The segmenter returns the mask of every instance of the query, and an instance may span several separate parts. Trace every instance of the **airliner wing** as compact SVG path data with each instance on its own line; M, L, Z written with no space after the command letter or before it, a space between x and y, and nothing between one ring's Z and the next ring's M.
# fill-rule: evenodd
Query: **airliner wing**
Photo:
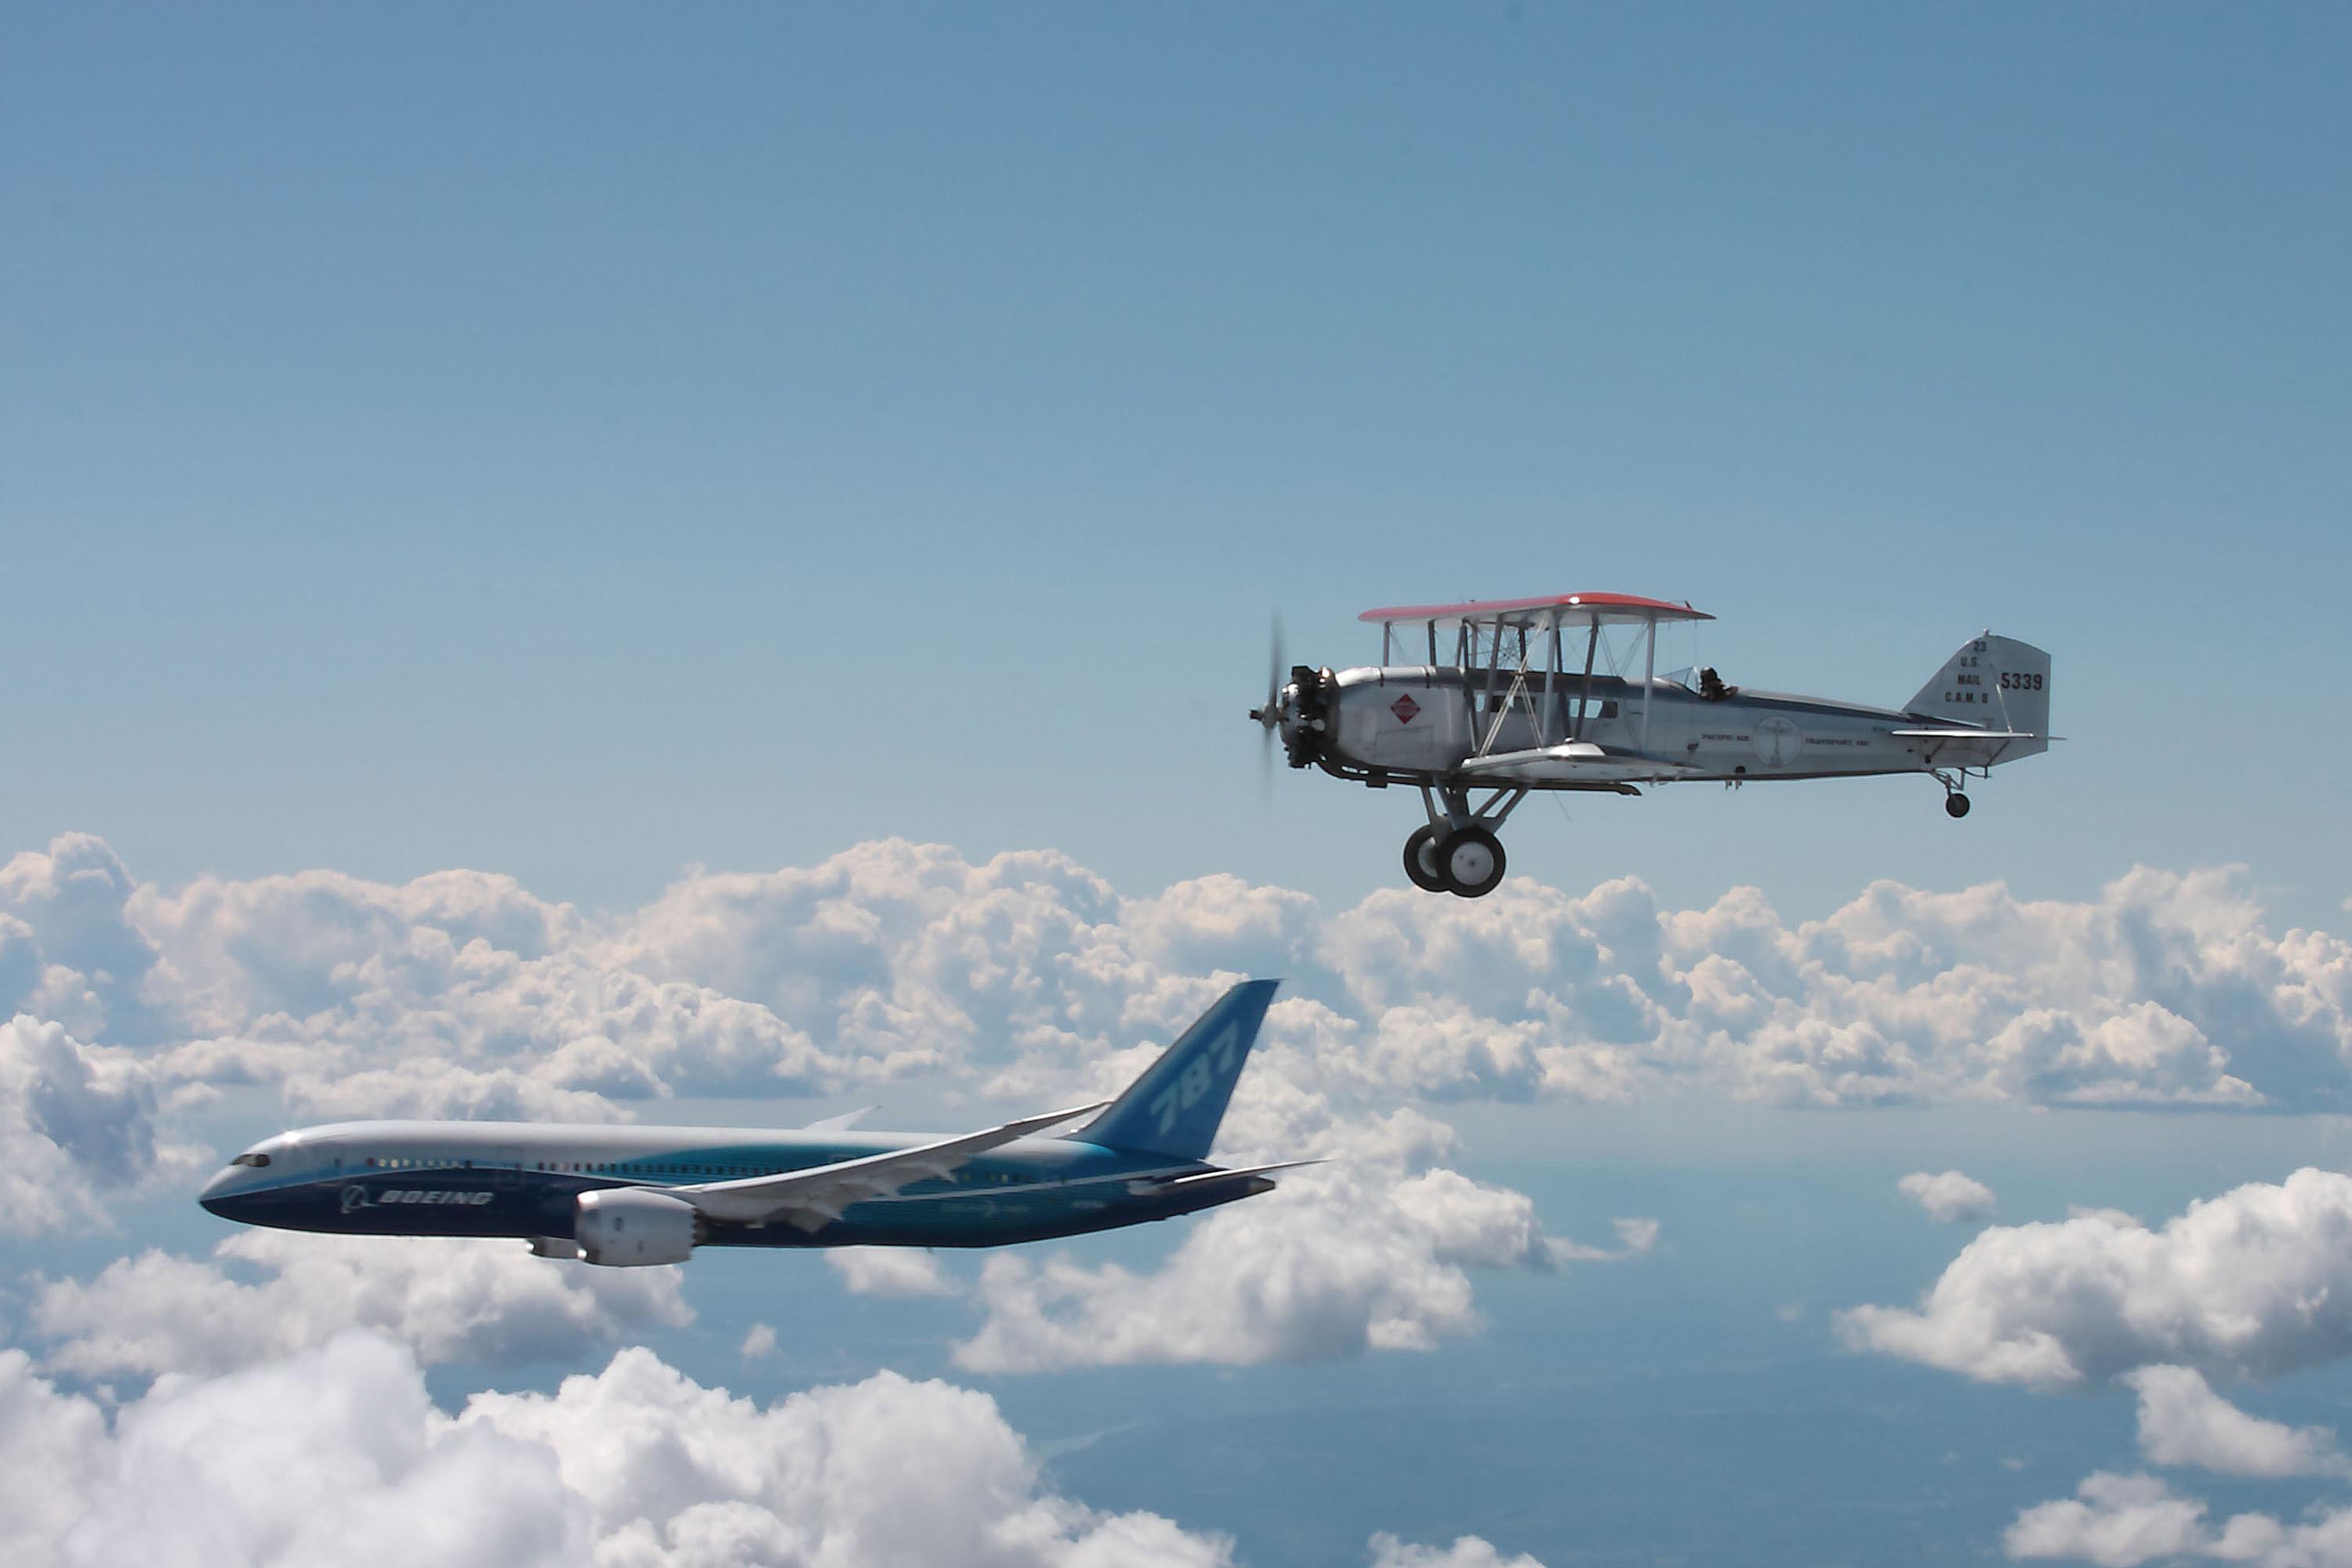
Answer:
M811 1233L835 1220L854 1203L892 1195L918 1181L945 1176L977 1154L1042 1130L1104 1109L1108 1100L1019 1120L982 1131L918 1146L773 1175L663 1188L711 1217L756 1224L783 1221Z

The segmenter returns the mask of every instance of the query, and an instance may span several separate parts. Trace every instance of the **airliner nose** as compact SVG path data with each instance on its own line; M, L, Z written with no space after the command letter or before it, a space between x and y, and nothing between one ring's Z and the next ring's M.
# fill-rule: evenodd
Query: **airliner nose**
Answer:
M222 1217L233 1217L227 1213L226 1201L237 1173L234 1167L223 1167L201 1190L198 1195L199 1205L210 1212Z

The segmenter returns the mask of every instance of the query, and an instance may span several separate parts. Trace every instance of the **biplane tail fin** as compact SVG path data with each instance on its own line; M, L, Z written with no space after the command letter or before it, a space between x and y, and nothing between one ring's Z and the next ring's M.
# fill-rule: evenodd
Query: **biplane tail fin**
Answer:
M2049 733L2051 656L2038 647L1988 632L1964 644L1906 706L1907 713L1925 721L2002 730L2032 738L2032 742L2013 744L2004 754L2010 758L2044 750Z
M1278 982L1251 979L1234 986L1185 1031L1132 1085L1097 1119L1066 1136L1117 1150L1198 1161L1206 1157Z

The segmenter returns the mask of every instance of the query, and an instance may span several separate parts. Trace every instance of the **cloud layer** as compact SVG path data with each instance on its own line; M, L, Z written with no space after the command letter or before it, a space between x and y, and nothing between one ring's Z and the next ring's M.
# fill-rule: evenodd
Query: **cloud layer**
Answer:
M152 1250L111 1263L91 1281L38 1281L28 1317L34 1334L49 1342L46 1365L94 1379L152 1378L167 1373L215 1374L320 1345L348 1327L365 1327L394 1337L425 1363L500 1363L578 1357L603 1343L692 1321L677 1268L605 1269L535 1258L520 1242L389 1237L350 1237L245 1231L218 1245L209 1263Z
M824 1091L911 1075L1005 1090L1111 1059L1140 1039L1164 1039L1232 975L1280 973L1290 980L1270 1022L1271 1057L1307 1088L1377 1096L1622 1099L1687 1091L1809 1105L1981 1099L2042 1104L2329 1107L2352 1103L2352 944L2324 931L2272 932L2242 873L2136 871L2085 902L2020 901L1996 884L1947 895L1879 882L1823 921L1788 922L1753 889L1735 889L1706 909L1671 910L1630 879L1573 895L1521 879L1475 904L1391 889L1330 914L1304 895L1220 875L1129 898L1062 856L1038 850L973 863L937 845L865 843L810 868L690 875L634 914L594 919L492 874L449 870L394 888L325 871L162 889L141 886L101 840L71 835L0 867L0 1006L62 1025L78 1040L139 1047L163 1086L272 1082L299 1112L613 1114L668 1095Z
M553 1394L476 1393L453 1417L433 1406L415 1357L391 1340L355 1330L294 1354L212 1377L168 1378L115 1416L37 1376L22 1352L0 1350L0 1547L19 1568L167 1562L193 1568L431 1563L442 1568L846 1568L887 1562L993 1568L1222 1568L1234 1560L1230 1541L1149 1512L1104 1513L1050 1489L1026 1445L984 1394L889 1373L788 1395L765 1406L696 1383L642 1348L621 1351L600 1373L568 1377ZM1541 1568L1468 1537L1442 1551L1380 1536L1367 1549L1381 1565Z

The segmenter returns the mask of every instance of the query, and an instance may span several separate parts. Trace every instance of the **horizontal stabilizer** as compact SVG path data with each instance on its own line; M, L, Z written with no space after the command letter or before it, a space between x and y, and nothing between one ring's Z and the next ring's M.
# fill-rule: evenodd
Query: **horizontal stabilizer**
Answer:
M1229 1181L1263 1176L1276 1172L1322 1163L1321 1158L1275 1163L1251 1167L1212 1170L1169 1178L1134 1181L1129 1184L1130 1193L1139 1195L1191 1189Z
M1920 728L1900 729L1888 731L1892 736L1902 738L2010 741L2043 739L2047 737L2017 731L1994 731L1956 727L1952 728Z

